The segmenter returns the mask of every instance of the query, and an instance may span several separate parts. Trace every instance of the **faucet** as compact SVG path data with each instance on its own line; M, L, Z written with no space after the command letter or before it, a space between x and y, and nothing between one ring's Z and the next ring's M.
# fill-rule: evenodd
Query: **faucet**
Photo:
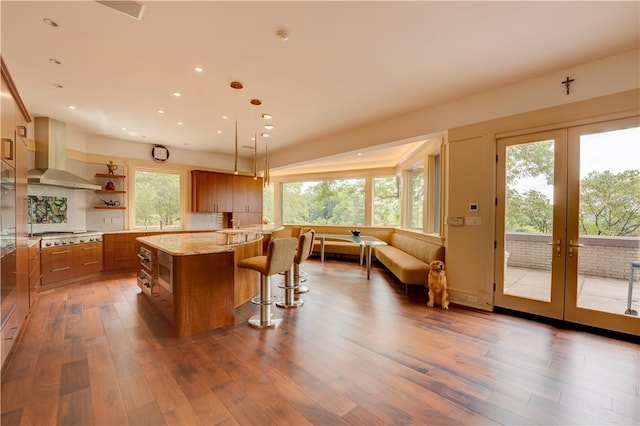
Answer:
M231 224L233 229L239 229L239 220L237 219L231 219Z

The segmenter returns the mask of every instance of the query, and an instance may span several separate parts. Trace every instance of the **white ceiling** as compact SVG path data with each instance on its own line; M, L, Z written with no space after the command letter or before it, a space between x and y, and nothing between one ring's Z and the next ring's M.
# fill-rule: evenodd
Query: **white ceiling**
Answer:
M68 123L85 132L129 140L234 155L234 120L238 119L240 156L253 157L253 134L263 132L261 113L272 113L274 129L268 142L271 153L365 126L375 122L557 70L640 47L640 3L636 1L616 2L548 2L322 1L287 2L145 1L142 19L137 20L93 1L1 1L1 54L32 116L49 116ZM377 156L391 164L407 153L399 149ZM229 87L235 79L245 87L239 92ZM290 35L285 42L276 33L284 28ZM56 28L43 24L45 17L58 23ZM259 108L249 103L253 98L262 100ZM259 138L259 152L264 151L265 138ZM194 73L194 66L204 67L204 73Z

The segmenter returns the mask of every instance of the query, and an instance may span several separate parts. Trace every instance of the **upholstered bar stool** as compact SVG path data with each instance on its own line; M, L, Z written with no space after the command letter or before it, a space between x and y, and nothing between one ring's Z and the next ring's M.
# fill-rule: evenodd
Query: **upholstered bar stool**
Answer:
M313 252L314 246L315 232L312 228L306 231L312 234L309 250L306 256L303 261L297 264L294 261L294 285L296 294L305 293L309 291L309 287L306 285L301 284L306 282L306 278L307 274L300 269L300 264L309 257L310 257Z
M299 281L294 277L299 277L299 265L309 257L314 237L314 232L312 231L303 234L299 236L295 255L293 261L293 280L290 272L285 275L284 293L284 298L275 303L278 307L285 308L297 308L303 304L303 299L295 299L295 289L299 286Z
M271 313L271 306L274 302L271 296L270 279L271 276L286 271L291 271L296 250L297 238L279 238L274 240L270 241L266 256L257 256L244 259L238 262L238 267L250 269L257 271L261 273L261 284L260 293L252 299L252 303L259 305L260 309L259 315L255 315L249 319L249 325L260 328L277 326L282 320L282 318L275 316Z

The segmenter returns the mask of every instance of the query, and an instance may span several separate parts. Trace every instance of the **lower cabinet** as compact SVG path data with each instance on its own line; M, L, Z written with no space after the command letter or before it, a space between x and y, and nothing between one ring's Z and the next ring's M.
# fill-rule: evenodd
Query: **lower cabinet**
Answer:
M152 286L151 297L151 301L156 307L171 324L175 324L175 305L174 296L172 292L171 292L163 286L159 285L157 281L155 281Z
M103 242L95 242L93 243L88 243L47 248L41 249L42 287L52 287L77 281L87 278L89 276L99 274L103 268Z
M137 249L136 238L147 235L144 233L139 233L125 233L103 234L104 254L104 270L135 270L139 264L139 260L137 256Z
M29 305L31 308L35 304L41 284L41 252L39 242L29 247Z

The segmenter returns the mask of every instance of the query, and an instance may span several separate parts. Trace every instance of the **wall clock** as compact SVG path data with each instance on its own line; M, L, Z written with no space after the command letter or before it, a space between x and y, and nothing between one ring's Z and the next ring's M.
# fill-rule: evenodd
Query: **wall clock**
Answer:
M161 162L162 162L166 161L169 157L169 151L165 146L161 145L154 145L151 151L152 158L156 161Z

